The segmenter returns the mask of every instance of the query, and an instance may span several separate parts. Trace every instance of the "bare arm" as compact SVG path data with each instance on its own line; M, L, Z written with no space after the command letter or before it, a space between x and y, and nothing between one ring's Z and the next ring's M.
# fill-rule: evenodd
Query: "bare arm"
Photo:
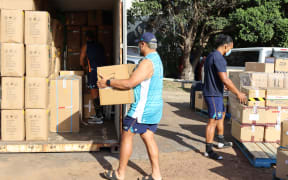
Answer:
M81 48L80 61L80 66L84 68L86 55L87 47L87 45L85 45Z
M136 70L134 71L129 79L122 80L118 80L114 79L110 80L110 86L118 89L125 90L132 89L143 81L152 77L153 73L153 65L151 61L146 59L146 60L141 61L141 62ZM107 87L106 82L108 80L102 77L102 79L97 83L99 87L99 88L103 88Z
M241 103L244 103L246 100L246 95L242 93L237 89L233 83L228 77L226 72L218 72L218 74L221 80L228 89L238 97Z

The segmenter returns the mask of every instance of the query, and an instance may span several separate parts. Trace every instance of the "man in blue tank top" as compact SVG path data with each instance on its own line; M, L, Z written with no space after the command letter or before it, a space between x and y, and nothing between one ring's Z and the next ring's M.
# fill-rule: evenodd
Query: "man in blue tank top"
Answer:
M103 115L103 107L100 106L99 94L99 90L97 84L97 67L100 67L106 65L105 52L103 46L95 41L95 37L93 32L91 31L87 31L86 33L87 43L82 47L81 51L80 60L80 64L84 70L85 63L85 59L87 59L88 67L87 73L88 81L87 85L90 90L91 95L93 99L93 102L96 114L90 117L88 122L90 123L101 124L103 123L104 116Z
M145 59L141 61L132 74L130 78L125 80L105 79L102 78L98 83L99 88L105 88L108 86L115 88L126 90L129 89L134 89L135 102L131 106L127 116L123 122L123 130L121 142L119 168L115 171L106 171L104 174L106 178L114 180L119 179L121 180L125 178L125 171L130 157L132 153L132 146L133 136L139 133L146 146L152 167L152 174L142 179L158 180L162 179L159 166L159 154L157 145L154 139L154 133L156 132L158 124L162 118L163 102L162 96L163 82L163 67L161 59L159 55L156 51L157 45L156 37L151 33L144 33L139 40L139 46L141 53L145 58Z

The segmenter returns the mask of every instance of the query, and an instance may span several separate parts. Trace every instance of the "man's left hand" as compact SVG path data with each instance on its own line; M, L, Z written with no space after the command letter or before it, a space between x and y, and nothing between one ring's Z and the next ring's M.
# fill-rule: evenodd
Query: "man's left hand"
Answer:
M107 79L100 75L98 76L100 76L100 80L98 80L97 84L99 88L106 88L107 86L106 81L107 83Z

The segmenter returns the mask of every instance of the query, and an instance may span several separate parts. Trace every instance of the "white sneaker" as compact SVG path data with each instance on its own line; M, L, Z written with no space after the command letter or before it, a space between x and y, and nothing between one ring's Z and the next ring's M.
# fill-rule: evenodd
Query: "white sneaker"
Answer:
M96 117L92 119L88 119L88 123L91 124L103 124L103 117L98 118Z

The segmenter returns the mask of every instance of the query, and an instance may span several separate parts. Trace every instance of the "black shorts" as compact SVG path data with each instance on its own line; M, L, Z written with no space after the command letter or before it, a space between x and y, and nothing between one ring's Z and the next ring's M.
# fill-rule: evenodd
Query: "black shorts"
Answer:
M98 78L97 75L97 69L93 69L93 70L90 71L92 72L88 72L87 76L88 80L87 85L89 89L99 89L97 85Z

